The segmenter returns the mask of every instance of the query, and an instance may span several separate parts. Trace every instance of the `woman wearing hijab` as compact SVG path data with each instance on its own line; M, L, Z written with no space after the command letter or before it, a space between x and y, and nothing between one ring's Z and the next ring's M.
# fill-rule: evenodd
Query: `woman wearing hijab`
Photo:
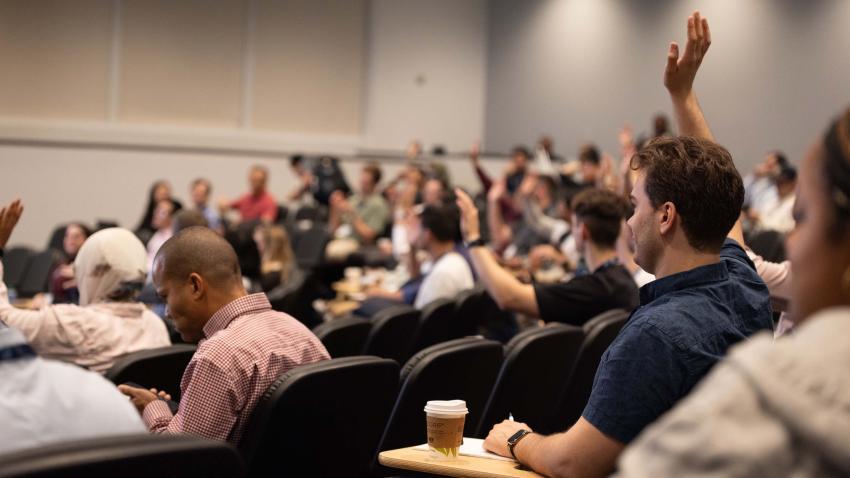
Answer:
M40 356L70 362L100 372L106 371L119 356L139 350L171 345L164 322L135 299L146 278L146 250L137 237L130 230L111 228L94 233L81 247L74 262L75 278L80 292L80 305L62 304L47 306L37 310L26 310L15 308L9 303L6 285L2 280L3 269L0 264L0 320L23 333L27 341ZM23 208L19 200L0 211L0 251L5 246Z

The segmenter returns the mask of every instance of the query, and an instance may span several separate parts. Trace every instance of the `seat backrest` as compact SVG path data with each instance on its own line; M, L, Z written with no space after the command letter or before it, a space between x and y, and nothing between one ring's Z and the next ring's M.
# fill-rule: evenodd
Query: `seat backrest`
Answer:
M479 286L469 291L459 294L457 298L456 321L460 330L464 331L465 335L476 334L491 339L506 343L518 332L518 325L512 312L499 309L498 305L483 286Z
M375 455L379 439L393 404L398 387L399 367L394 361L375 357L362 356L333 359L297 367L284 374L270 386L252 413L240 449L248 466L250 476L269 476L269 470L279 470L287 476L314 476L318 477L365 476Z
M492 427L512 414L516 420L526 423L535 430L545 426L556 414L559 395L568 382L585 335L581 328L568 325L555 323L525 331L514 337L505 348L505 359L493 389L485 407L476 435L483 439Z
M486 292L481 285L476 287L459 293L455 298L455 314L457 330L464 336L475 335L479 333L478 329L481 322L481 317L484 311L484 295Z
M104 476L128 478L140 478L176 476L239 477L244 475L244 467L238 452L228 444L186 435L152 435L141 433L137 434L76 440L24 450L0 456L0 478L57 478L71 476Z
M591 394L593 383L602 355L616 338L620 330L628 320L630 313L623 310L605 312L606 320L598 321L594 318L584 326L585 338L574 368L567 385L560 395L559 410L554 420L541 430L544 434L564 430L576 422L581 415Z
M429 303L422 309L418 327L413 341L413 345L410 351L411 355L432 345L460 337L460 327L455 328L455 317L456 305L454 299L439 299Z
M48 291L48 285L50 272L56 260L55 251L48 249L32 256L25 274L19 284L17 289L20 296L30 297L38 293Z
M362 353L391 359L401 364L404 362L409 353L413 337L419 322L420 312L412 307L405 305L400 305L387 308L376 313L371 320L373 324Z
M25 275L34 252L33 250L25 247L16 247L10 249L5 252L3 260L4 272L4 281L9 288L17 288Z
M166 347L144 350L131 353L119 358L105 374L105 378L118 385L123 383L132 382L150 388L155 388L168 392L174 401L179 401L181 392L180 387L183 374L196 349L196 345L188 344L179 344Z
M325 248L330 240L330 236L325 227L319 226L315 226L302 232L299 237L295 251L295 256L299 266L306 270L314 268L320 265L324 261Z
M361 354L372 326L371 321L357 317L347 317L332 320L319 325L313 329L313 333L321 340L332 358L336 358L350 356L355 356Z
M383 435L379 451L421 444L427 441L425 414L423 410L427 401L461 399L466 401L469 412L466 418L465 435L469 436L475 431L483 409L496 378L502 361L502 346L497 342L475 337L468 337L438 344L421 351L412 357L404 366L401 373L401 389Z

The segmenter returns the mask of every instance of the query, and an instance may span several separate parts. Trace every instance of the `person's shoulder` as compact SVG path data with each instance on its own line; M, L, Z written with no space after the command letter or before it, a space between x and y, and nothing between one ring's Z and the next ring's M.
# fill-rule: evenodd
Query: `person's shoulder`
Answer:
M755 273L755 265L743 247L736 241L728 237L721 248L720 254L721 260L725 262L732 273L747 273L745 274Z

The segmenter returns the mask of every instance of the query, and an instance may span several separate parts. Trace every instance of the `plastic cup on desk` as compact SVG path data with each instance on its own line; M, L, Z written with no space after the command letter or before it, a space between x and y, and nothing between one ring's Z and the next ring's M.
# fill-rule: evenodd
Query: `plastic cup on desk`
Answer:
M465 400L450 400L448 401L428 401L425 407L428 443L429 449L432 456L439 459L447 459L452 460L457 459L460 447L462 443L465 418L468 413Z

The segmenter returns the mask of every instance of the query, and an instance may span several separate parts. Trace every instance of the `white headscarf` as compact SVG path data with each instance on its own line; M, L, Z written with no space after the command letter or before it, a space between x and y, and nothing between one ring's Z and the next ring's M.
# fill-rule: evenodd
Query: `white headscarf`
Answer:
M109 302L112 294L123 288L141 288L145 281L147 273L146 260L146 250L142 243L131 231L120 228L109 228L97 232L88 238L79 251L74 263L75 275L80 295L80 306L101 302Z

